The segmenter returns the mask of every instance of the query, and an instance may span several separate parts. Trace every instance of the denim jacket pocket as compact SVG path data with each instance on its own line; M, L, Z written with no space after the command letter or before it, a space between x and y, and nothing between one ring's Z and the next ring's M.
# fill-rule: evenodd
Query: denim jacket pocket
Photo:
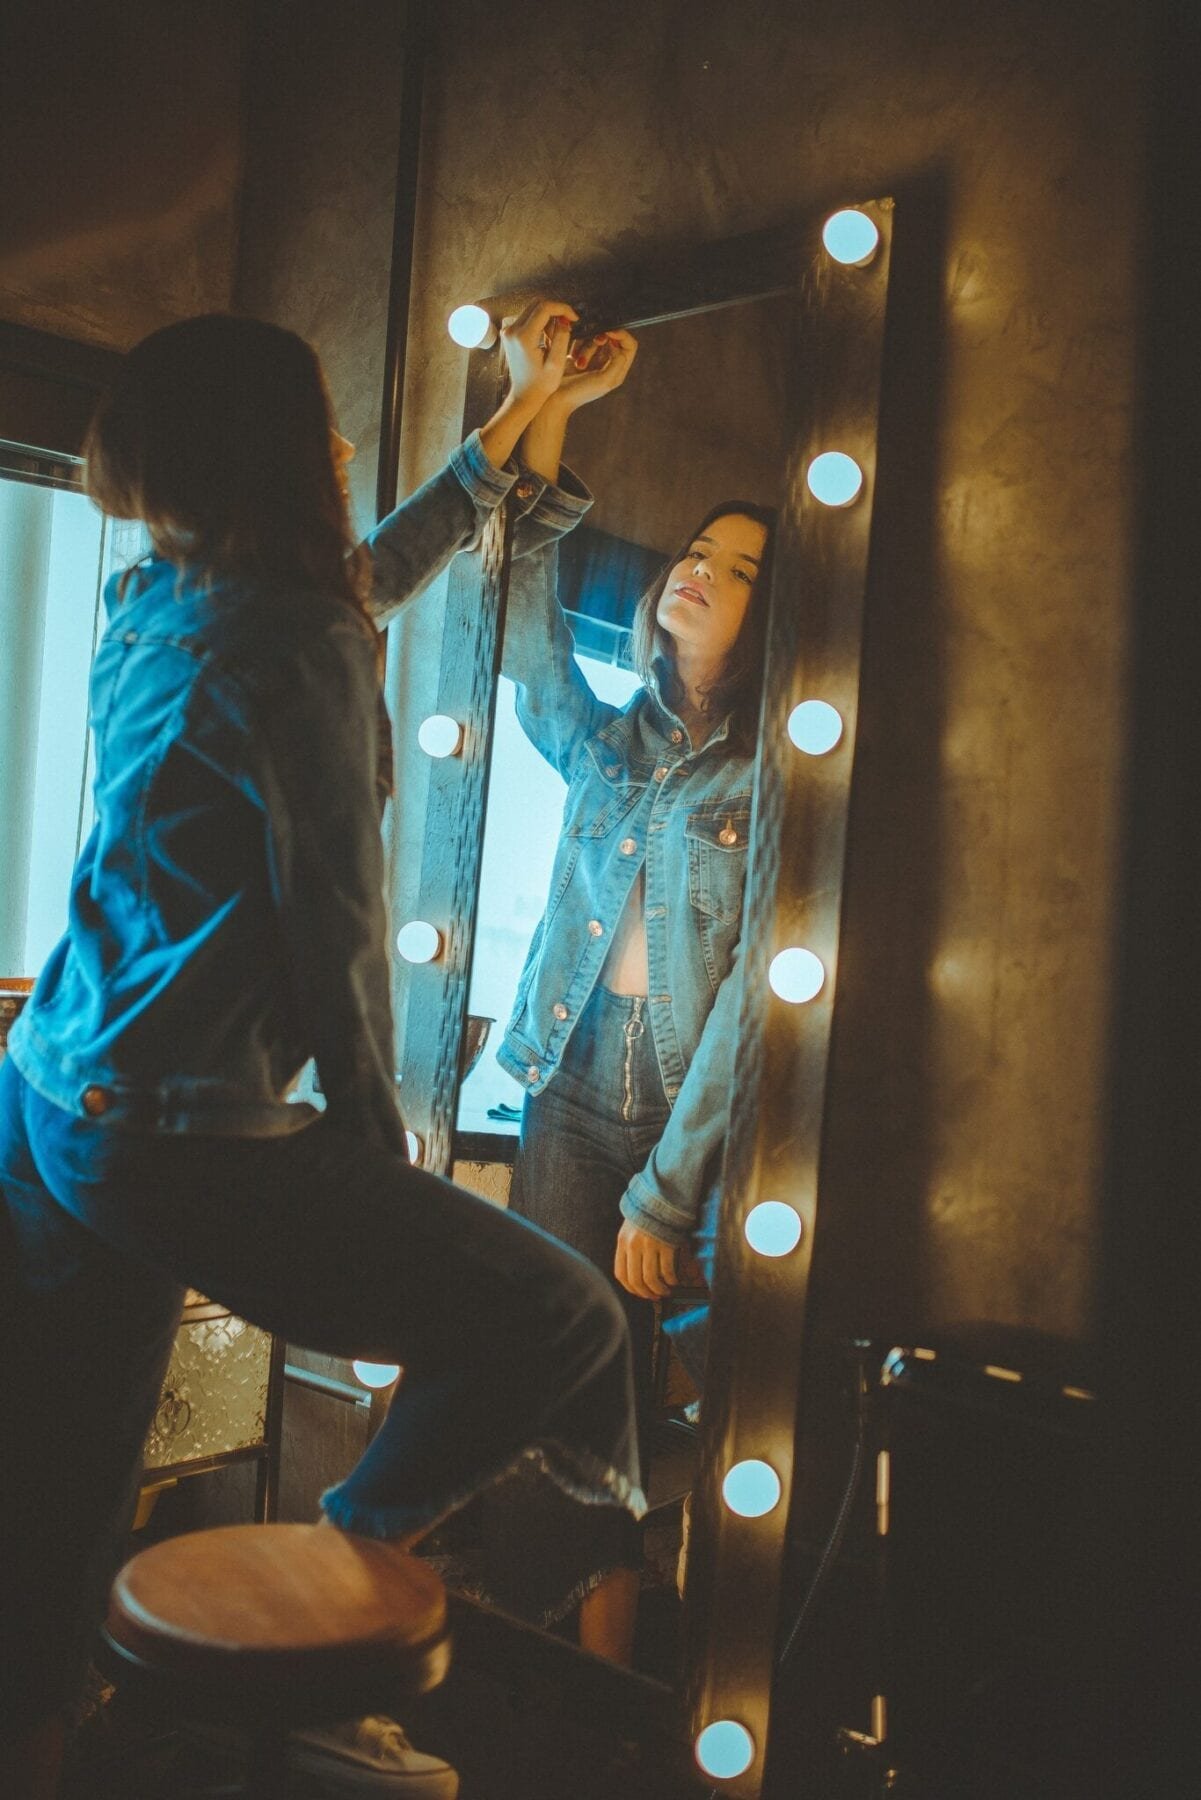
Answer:
M750 806L745 800L708 803L689 812L685 828L688 857L689 896L693 909L725 924L737 925L741 918L750 828Z
M573 839L595 839L608 836L614 828L638 802L644 791L645 783L631 782L616 759L594 765L592 759L599 754L610 756L609 750L598 751L591 742L587 747L590 754L581 764L571 788L565 808L564 836Z

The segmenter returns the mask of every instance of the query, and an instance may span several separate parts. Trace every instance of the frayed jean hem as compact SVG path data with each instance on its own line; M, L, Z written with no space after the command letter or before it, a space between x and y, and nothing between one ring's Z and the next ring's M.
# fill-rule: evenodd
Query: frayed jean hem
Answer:
M568 1497L583 1504L624 1507L637 1522L646 1515L647 1503L643 1490L613 1468L587 1452L572 1450L557 1440L543 1440L530 1445L448 1497L422 1504L387 1506L365 1504L346 1492L347 1482L330 1489L321 1496L321 1510L331 1524L347 1532L383 1540L414 1536L433 1528L439 1521L467 1504L475 1495L529 1461Z

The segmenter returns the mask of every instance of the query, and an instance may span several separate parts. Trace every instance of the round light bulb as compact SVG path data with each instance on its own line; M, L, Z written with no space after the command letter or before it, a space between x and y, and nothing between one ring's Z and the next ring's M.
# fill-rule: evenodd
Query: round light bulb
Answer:
M748 1214L744 1223L744 1233L749 1244L758 1254L768 1257L779 1257L789 1254L800 1242L803 1232L803 1222L799 1213L791 1206L781 1201L764 1201L754 1206Z
M447 715L436 714L423 719L418 731L418 742L421 749L432 758L445 758L457 755L463 744L463 729L457 720Z
M478 304L470 303L455 308L448 318L447 327L451 339L460 347L471 350L491 347L497 340L497 329L487 310Z
M825 980L825 969L820 959L811 951L802 947L790 947L778 953L770 962L768 974L769 984L778 997L790 1003L797 1004L811 1000L820 992Z
M806 483L814 497L824 505L834 508L849 506L858 496L863 486L863 472L853 458L839 451L828 451L820 454L810 463L806 476Z
M396 938L397 950L404 959L412 963L425 963L435 960L442 951L442 936L435 926L424 920L411 920L401 927Z
M733 1465L727 1473L722 1483L722 1497L732 1512L742 1517L755 1518L766 1515L778 1504L782 1490L779 1476L769 1463L756 1459L748 1459Z
M384 1388L390 1385L400 1376L400 1365L386 1364L357 1359L352 1362L352 1368L356 1377L363 1386L375 1390Z
M880 240L880 233L873 221L863 212L854 208L837 211L826 221L822 231L822 242L832 258L842 264L855 267L864 266L873 259Z
M410 1162L414 1166L421 1166L423 1151L423 1143L421 1139L416 1133L406 1129L405 1134L405 1140Z
M843 723L840 715L834 707L821 700L808 700L798 704L790 714L787 726L788 734L795 747L812 756L825 755L837 745L842 735Z
M694 1753L698 1764L704 1773L715 1779L731 1779L745 1772L754 1760L755 1748L753 1739L746 1727L734 1720L725 1719L714 1722L704 1728L695 1740Z

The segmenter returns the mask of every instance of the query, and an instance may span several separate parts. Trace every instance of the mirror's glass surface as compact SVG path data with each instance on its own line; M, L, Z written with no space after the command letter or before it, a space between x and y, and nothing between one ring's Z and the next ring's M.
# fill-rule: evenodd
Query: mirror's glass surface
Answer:
M628 381L619 391L574 413L568 432L564 460L595 496L590 512L559 546L559 596L575 639L578 664L598 698L623 707L640 685L632 660L629 630L637 602L696 523L718 500L735 497L776 505L791 428L788 407L793 301L775 297L683 316L636 330L638 353ZM502 675L499 688L468 1012L492 1021L487 1046L459 1091L458 1130L517 1135L524 1090L496 1061L495 1050L510 1015L528 949L545 907L563 814L564 782L527 739L517 718L513 681Z
M597 699L622 709L639 691L629 632L635 607L716 504L734 498L768 508L777 506L795 421L790 417L796 303L777 297L682 315L636 330L638 353L626 385L573 413L563 459L596 498L592 510L560 547L558 596L575 641L575 659ZM517 715L514 682L502 675L498 698L468 1012L493 1021L487 1046L460 1089L459 1131L517 1135L527 1088L496 1061L532 941L560 889L567 782L528 738ZM749 844L753 759L743 747L738 771L707 787L684 775L678 859L685 865L666 906L713 905L722 925L690 921L709 968L693 1012L712 1006L735 939ZM644 1478L653 1513L644 1534L643 1586L673 1589L681 1520L678 1501L691 1480L696 1445L662 1427L697 1395L684 1365L664 1355L660 1339L653 1396L643 1395ZM651 1083L686 1080L688 1052L670 1047L675 1025L658 1034L650 993L638 1079ZM640 795L656 778L649 767L614 802L628 822L612 832L613 850L637 859L655 825ZM508 1567L509 1588L468 1577L466 1586L535 1622L554 1605L554 1573L528 1585L533 1602L523 1608L524 1572ZM522 1558L538 1559L538 1538L558 1529L538 1514L530 1481L532 1515L526 1522L512 1496L493 1533L523 1540ZM718 1122L715 1153L692 1173L695 1187L710 1190L718 1170L731 1089L728 1079L703 1102ZM611 1275L619 1219L611 1205L606 1239L580 1248ZM656 1652L635 1654L635 1666L660 1676L679 1673ZM616 982L624 1005L641 1025L638 984ZM594 1016L576 973L571 993L584 1027ZM653 1313L643 1298L642 1350L649 1358ZM596 987L613 987L611 958L598 964ZM586 1582L593 1572L567 1555L560 1566ZM700 1301L697 1276L681 1255L680 1270ZM575 821L577 836L598 836L595 823ZM653 906L639 878L634 905ZM697 986L697 963L678 978ZM665 1118L670 1105L661 1088L656 1097ZM732 1038L736 1008L722 1025ZM644 1136L644 1150L654 1146L654 1126ZM732 781L738 805L724 803ZM578 1170L563 1182L579 1188ZM554 1074L541 1092L554 1094Z

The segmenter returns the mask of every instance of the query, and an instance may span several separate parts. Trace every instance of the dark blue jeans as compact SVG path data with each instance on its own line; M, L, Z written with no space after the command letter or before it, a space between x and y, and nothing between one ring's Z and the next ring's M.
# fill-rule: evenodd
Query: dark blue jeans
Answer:
M385 1538L418 1532L528 1455L565 1491L615 1517L642 1514L628 1338L620 1306L593 1268L529 1224L320 1120L294 1137L255 1140L139 1135L74 1117L39 1098L9 1060L0 1069L0 1338L6 1468L0 1488L0 1725L43 1717L72 1702L136 1492L142 1444L157 1402L187 1284L285 1339L333 1354L402 1364L404 1372L384 1424L347 1480L322 1497L327 1515L341 1527Z
M571 1038L559 1071L540 1096L526 1098L509 1210L543 1228L593 1262L607 1278L629 1326L643 1467L652 1408L653 1303L625 1293L612 1277L617 1235L623 1221L618 1206L631 1176L645 1165L669 1115L643 1000L595 988ZM469 1554L469 1586L495 1604L531 1622L547 1625L561 1619L612 1569L641 1565L640 1533L629 1514L602 1513L576 1505L530 1467L488 1491L477 1510L478 1558Z

